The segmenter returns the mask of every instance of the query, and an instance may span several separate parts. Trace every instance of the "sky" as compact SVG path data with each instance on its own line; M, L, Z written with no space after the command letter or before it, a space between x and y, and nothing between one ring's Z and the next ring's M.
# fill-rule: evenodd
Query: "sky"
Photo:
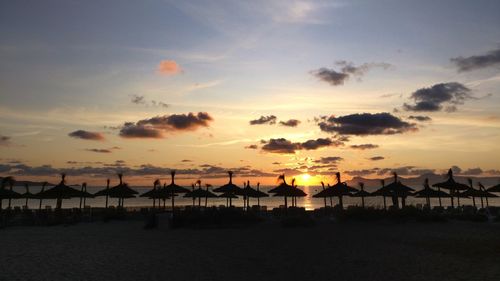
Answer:
M0 176L12 175L19 179L56 181L59 173L66 172L70 181L87 181L98 185L121 171L132 184L148 184L157 178L168 179L170 170L176 169L181 183L188 184L199 178L218 184L227 181L225 172L232 169L240 182L247 178L272 185L280 173L297 178L299 184L310 185L333 180L332 175L339 170L348 178L356 176L371 178L383 177L395 170L405 177L428 173L442 174L450 167L464 175L499 176L500 133L500 3L496 1L143 1L0 1Z

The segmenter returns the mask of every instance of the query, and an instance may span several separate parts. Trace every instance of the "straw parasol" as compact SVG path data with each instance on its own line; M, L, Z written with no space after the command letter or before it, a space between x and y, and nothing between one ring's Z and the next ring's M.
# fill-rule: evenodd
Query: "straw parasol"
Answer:
M359 191L352 194L350 195L353 197L360 197L361 199L362 204L362 208L366 207L365 206L365 197L369 197L373 195L372 194L364 190L364 184L363 182L359 182L360 189Z
M27 209L28 207L28 203L29 199L36 199L37 197L37 196L29 191L29 186L27 183L25 184L26 192L20 195L19 198L23 198L26 199L25 201L25 205Z
M354 192L357 192L358 190L354 188L347 185L347 183L341 181L341 175L338 171L336 174L337 183L336 184L332 186L328 185L328 187L317 194L312 196L317 198L334 197L338 197L339 201L339 205L342 210L343 208L343 196L350 195Z
M386 197L391 197L392 195L391 191L387 189L387 188L385 185L385 180L383 179L379 182L381 182L382 187L372 193L372 196L383 196L384 211L385 210L387 210L387 206Z
M201 186L201 180L198 180L197 183L199 186L198 188L191 191L185 194L184 197L191 198L193 198L193 203L195 199L198 198L198 205L200 208L201 204L201 198L214 198L218 196L208 190L208 186L206 189L202 189ZM193 187L194 189L194 184Z
M107 188L96 193L94 196L106 196L112 198L118 198L118 207L123 207L125 198L134 198L137 193L138 195L138 192L130 188L127 184L123 182L123 174L119 173L117 175L119 178L119 184L111 188L107 187ZM106 206L107 208L107 203Z
M175 176L176 172L177 171L173 170L171 172L171 183L164 188L164 192L165 192L170 195L171 199L172 212L174 212L175 205L175 201L174 199L177 194L183 193L187 193L190 191L186 188L175 184Z
M57 199L56 209L60 210L62 207L62 203L63 199L66 199L82 197L92 197L93 195L86 192L77 190L66 185L65 184L65 179L66 175L63 173L61 176L61 180L59 184L49 189L39 193L37 195L38 198L49 199Z
M268 193L271 193L275 195L273 196L280 196L284 197L284 202L285 208L288 208L288 202L286 198L290 196L291 190L294 188L286 183L286 179L284 174L283 174L278 177L277 182L279 182L278 186L268 191Z
M0 191L0 211L2 208L2 200L4 199L8 199L8 207L10 210L11 206L11 200L13 199L20 198L20 194L14 191L13 190L13 185L15 184L15 180L12 176L7 176L2 179ZM9 190L5 189L5 185L9 185Z
M248 180L244 188L240 191L239 195L241 195L245 197L246 199L246 206L248 210L249 204L249 198L256 198L258 199L262 197L266 197L269 195L265 193L258 190L260 183L257 183L257 190L251 187L249 182Z
M413 195L418 198L426 198L426 202L428 207L430 208L431 206L430 202L430 198L437 198L448 197L450 196L446 193L442 191L435 190L430 187L429 184L428 178L426 178L424 182L424 189L421 190L414 193ZM440 204L440 208L441 206L441 200L439 200Z
M232 171L228 171L229 178L229 182L227 184L223 185L218 188L214 189L213 191L217 193L222 193L231 192L238 196L241 191L241 188L236 185L232 183L233 172ZM229 200L229 204L231 207L232 203L232 198L228 198Z
M398 197L401 197L401 203L402 207L405 207L405 200L407 196L412 195L411 191L415 190L403 184L398 180L398 176L396 172L393 173L394 179L394 181L386 186L385 188L391 192L396 207L399 208Z
M157 191L157 186L161 185L161 183L159 179L156 179L153 183L153 189L150 190L140 195L139 197L146 197L151 199L152 197L153 201L153 209L156 208L156 196L158 189Z
M487 191L485 187L480 183L482 182L478 182L479 189L482 193L481 199L483 196L486 200L486 204L488 208L489 206L488 198L494 197L498 197L498 196Z
M458 201L458 205L460 205L459 201L460 195L460 190L466 190L470 188L467 185L456 182L453 177L453 172L451 168L450 168L447 174L448 179L444 182L437 183L433 185L434 187L443 188L449 190L450 192L451 204L453 208L454 206L454 196L456 196Z
M94 194L94 197L103 196L105 196L105 207L107 210L108 206L108 201L110 193L110 180L109 178L105 181L107 182L106 187L105 189L99 191Z
M494 186L490 187L487 189L485 190L491 193L500 193L500 183Z

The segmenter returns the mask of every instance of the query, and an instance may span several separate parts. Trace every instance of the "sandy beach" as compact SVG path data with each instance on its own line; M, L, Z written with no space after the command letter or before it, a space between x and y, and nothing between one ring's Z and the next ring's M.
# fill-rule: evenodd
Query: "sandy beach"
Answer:
M266 223L245 228L231 229L165 229L143 230L143 221L116 221L106 223L102 222L84 223L68 226L38 227L13 227L0 229L0 280L234 280L497 280L500 275L500 224L461 222L433 223L351 222L344 223L324 222L308 228L284 228L275 223Z

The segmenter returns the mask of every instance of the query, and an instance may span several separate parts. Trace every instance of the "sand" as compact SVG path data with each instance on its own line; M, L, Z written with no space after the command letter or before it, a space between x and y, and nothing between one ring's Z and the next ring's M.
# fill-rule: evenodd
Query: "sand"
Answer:
M226 280L458 280L500 280L500 224L451 222L437 224L376 222L370 223L357 222L339 223L325 222L309 228L283 228L276 224L267 224L239 229L170 229L143 230L141 221L83 223L69 226L37 227L13 227L0 229L0 280Z

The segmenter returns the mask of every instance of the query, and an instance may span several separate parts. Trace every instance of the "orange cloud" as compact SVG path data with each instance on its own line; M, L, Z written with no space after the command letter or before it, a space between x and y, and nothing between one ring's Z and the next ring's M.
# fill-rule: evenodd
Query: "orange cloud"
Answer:
M161 61L158 67L158 72L165 75L174 75L180 73L182 70L179 65L175 61L171 60L164 60L162 61Z

